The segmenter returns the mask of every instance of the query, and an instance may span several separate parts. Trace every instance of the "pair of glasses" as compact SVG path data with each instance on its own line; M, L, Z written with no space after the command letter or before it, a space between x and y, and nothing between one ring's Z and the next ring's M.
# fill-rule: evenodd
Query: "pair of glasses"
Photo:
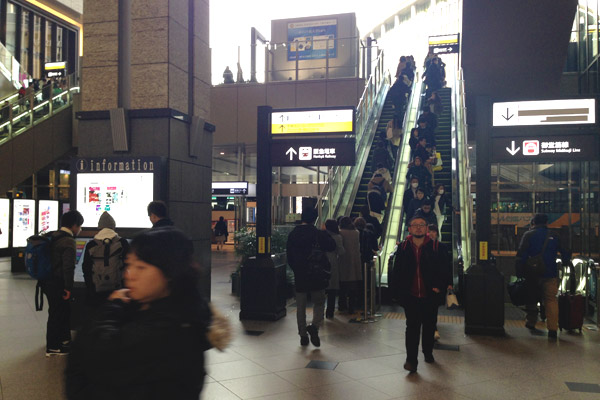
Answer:
M423 228L427 226L426 224L413 224L411 225L410 226L410 227L414 227L417 228L415 227Z

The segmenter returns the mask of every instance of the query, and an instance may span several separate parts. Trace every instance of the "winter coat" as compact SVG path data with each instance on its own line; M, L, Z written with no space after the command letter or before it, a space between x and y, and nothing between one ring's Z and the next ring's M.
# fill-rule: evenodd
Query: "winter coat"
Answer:
M359 231L357 230L340 229L340 235L342 236L345 252L340 261L340 282L353 282L362 280L362 272L360 248Z
M437 244L426 236L421 247L420 264L421 277L425 288L426 297L431 298L437 303L441 304L447 285L448 279L447 275L448 271L444 266L444 256L439 250ZM393 270L391 271L390 286L393 296L400 301L400 305L405 305L409 298L414 281L417 267L417 259L412 247L412 242L413 238L410 234L398 247L395 258ZM439 289L440 293L433 292L433 288Z
M214 230L215 236L223 236L227 237L228 236L228 232L227 225L225 221L218 221L215 225Z
M340 283L339 274L339 266L341 258L345 252L343 245L343 240L341 235L328 231L326 232L335 240L336 246L334 251L326 252L331 266L331 275L329 283L328 290L339 290L340 288L339 281Z
M174 226L174 222L168 218L162 218L155 223L153 224L152 229L155 229L165 227Z
M374 233L367 229L359 230L359 236L361 259L361 263L369 262L373 262L373 257L379 249L377 239Z
M414 216L417 210L420 209L420 208L422 204L424 200L425 202L425 196L423 199L419 200L419 199L415 197L415 198L411 200L406 211L405 212L406 219L407 221Z
M74 277L74 273L76 262L76 246L74 237L72 232L66 228L60 228L62 229L51 234L53 238L51 249L52 277L53 280L62 284L64 289L71 291L73 287Z
M295 279L295 288L297 292L305 292L324 289L327 286L321 287L322 282L315 282L309 281L307 272L308 258L314 245L318 242L320 249L325 252L330 252L335 250L336 246L335 240L325 231L319 230L313 225L303 224L295 227L288 236L287 243L287 261L294 273Z
M164 399L197 400L203 385L204 377L204 351L211 348L205 336L210 322L210 312L206 303L200 299L196 301L191 300L183 307L170 296L150 303L150 307L143 311L137 302L110 301L103 305L76 338L72 346L66 370L66 393L69 400L160 400Z
M437 226L437 221L436 216L433 211L428 212L428 213L424 212L422 208L418 208L420 209L417 209L414 215L422 218L426 221L427 225L431 225L432 224Z
M403 207L406 213L408 209L409 205L411 201L412 200L416 198L416 189L413 190L410 186L404 193L403 200Z

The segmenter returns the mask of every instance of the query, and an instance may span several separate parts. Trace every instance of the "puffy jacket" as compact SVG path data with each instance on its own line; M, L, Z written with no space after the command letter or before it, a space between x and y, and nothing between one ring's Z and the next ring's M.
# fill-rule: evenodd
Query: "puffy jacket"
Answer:
M313 245L318 242L320 249L325 252L334 251L336 247L335 240L325 231L318 230L314 225L304 224L295 227L289 235L287 241L287 257L288 263L293 271L295 276L295 285L296 291L301 292L324 289L326 287L320 287L322 283L309 281L307 276L308 256L310 255Z
M165 399L198 400L205 374L203 352L210 347L205 335L210 322L210 312L205 302L198 302L193 308L189 302L188 312L168 297L151 303L149 309L141 310L138 303L108 302L101 307L89 323L76 337L71 350L66 371L66 391L68 400L121 400L161 400Z
M75 240L72 233L60 230L52 233L51 258L53 278L56 282L60 282L66 290L72 291L74 279L74 273L76 262L76 247Z

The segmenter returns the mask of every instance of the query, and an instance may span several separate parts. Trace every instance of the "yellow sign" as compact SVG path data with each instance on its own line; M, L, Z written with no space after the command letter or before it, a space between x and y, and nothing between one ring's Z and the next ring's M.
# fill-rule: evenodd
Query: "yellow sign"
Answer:
M272 122L271 131L272 135L287 134L329 133L353 133L354 124L353 121L354 114L351 108L345 109L333 109L301 111L273 111L271 120Z
M459 38L458 34L450 34L452 35L430 36L429 39L429 46L444 45L455 45L459 43Z
M482 260L488 260L488 242L486 241L480 241L479 244L479 259Z
M261 254L265 254L265 237L259 237L258 240L258 253Z

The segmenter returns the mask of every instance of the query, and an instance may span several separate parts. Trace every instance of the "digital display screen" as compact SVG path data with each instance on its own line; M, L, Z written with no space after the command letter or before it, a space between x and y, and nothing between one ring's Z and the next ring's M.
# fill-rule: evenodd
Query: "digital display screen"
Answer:
M4 249L9 247L9 225L10 221L9 217L10 213L10 200L6 199L0 199L0 249Z
M147 214L147 204L154 200L154 173L81 173L77 175L77 193L76 198L77 210L84 216L84 227L96 227L100 216L104 211L108 211L115 220L117 228L148 228L152 226Z
M58 230L59 226L59 206L58 201L48 200L40 200L38 204L38 232L48 232Z
M27 238L35 234L35 214L36 204L35 200L17 200L13 200L13 247L26 247L27 243Z

